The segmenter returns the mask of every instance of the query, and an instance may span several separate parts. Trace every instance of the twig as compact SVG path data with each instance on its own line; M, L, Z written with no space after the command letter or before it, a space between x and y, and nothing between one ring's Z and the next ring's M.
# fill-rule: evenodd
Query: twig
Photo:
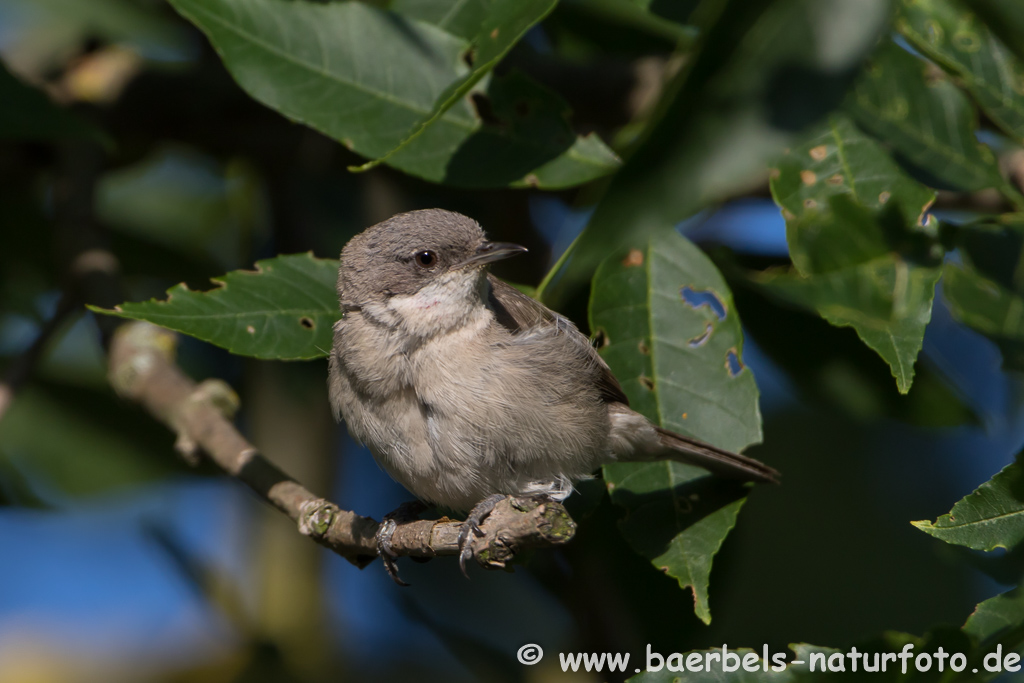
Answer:
M176 334L147 323L133 322L122 325L113 337L109 355L109 379L118 394L136 401L179 435L177 447L188 460L195 460L200 449L226 472L242 482L297 523L299 531L361 567L375 559L377 521L340 508L307 490L265 458L237 431L229 419L239 403L233 391L223 382L210 380L197 384L183 374L174 362ZM566 543L575 533L575 524L560 504L508 498L498 505L481 527L482 535L471 540L477 562L487 568L502 568L520 549ZM391 542L393 550L400 556L427 557L457 554L460 523L445 518L437 521L423 520L398 525Z

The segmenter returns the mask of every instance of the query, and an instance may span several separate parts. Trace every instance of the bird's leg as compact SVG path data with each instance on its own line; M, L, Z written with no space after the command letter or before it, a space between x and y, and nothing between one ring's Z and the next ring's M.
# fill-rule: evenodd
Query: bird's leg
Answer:
M465 562L473 556L471 535L482 535L480 525L494 509L497 504L508 496L501 494L493 494L476 504L467 516L461 527L458 539L460 552L459 557L459 563L462 573L468 578Z
M391 540L398 524L416 520L421 513L427 509L426 505L419 500L405 502L392 512L386 515L379 526L375 536L378 553L390 578L400 586L409 586L399 576L396 563L397 554L392 550Z

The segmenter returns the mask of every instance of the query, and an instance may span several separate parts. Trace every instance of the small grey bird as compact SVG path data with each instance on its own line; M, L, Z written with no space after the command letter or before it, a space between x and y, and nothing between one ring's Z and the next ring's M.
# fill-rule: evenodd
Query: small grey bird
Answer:
M571 494L573 482L590 476L602 463L670 459L697 465L721 475L760 482L777 482L778 472L762 463L658 427L633 410L615 377L589 341L570 321L487 273L487 264L527 251L519 245L488 241L476 221L457 213L436 209L399 214L354 236L342 251L338 283L342 319L335 324L328 393L336 418L343 418L352 437L368 446L379 465L421 501L469 513L460 538L462 567L471 554L469 537L504 495L542 495L559 501ZM395 519L389 515L378 536L378 548L390 575L398 582L389 542Z

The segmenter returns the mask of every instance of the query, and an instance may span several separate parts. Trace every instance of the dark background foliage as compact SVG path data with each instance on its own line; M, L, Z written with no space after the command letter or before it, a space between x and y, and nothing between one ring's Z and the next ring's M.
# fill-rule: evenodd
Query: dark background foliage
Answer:
M557 652L631 652L638 667L647 645L665 654L721 646L784 649L791 643L897 650L909 636L922 648L945 642L975 654L1024 644L1024 607L1017 587L1024 570L1022 464L1010 464L1024 439L1021 393L1024 294L1019 268L1024 240L1024 13L1015 0L589 0L398 0L362 3L273 0L0 0L0 369L0 516L0 680L308 681L363 680L544 680L560 677ZM222 377L240 393L239 428L270 458L319 495L377 519L407 497L330 418L322 337L333 319L333 260L351 235L398 212L433 206L460 211L478 220L492 238L523 243L531 252L497 269L591 332L637 407L667 426L746 452L783 471L784 485L737 490L683 466L608 467L569 501L580 530L569 546L535 552L510 572L459 574L451 558L400 566L412 588L394 587L376 563L361 571L298 535L290 522L209 465L190 469L174 453L174 435L109 389L103 343L121 319L85 310L162 298L178 282L199 293L228 272L224 289L121 310L185 332L178 360L191 377ZM254 292L290 298L279 277L293 267L314 327L244 302ZM197 316L214 295L262 331L239 347L237 330ZM545 662L526 668L514 659L524 642L543 645ZM263 276L230 273L268 258Z

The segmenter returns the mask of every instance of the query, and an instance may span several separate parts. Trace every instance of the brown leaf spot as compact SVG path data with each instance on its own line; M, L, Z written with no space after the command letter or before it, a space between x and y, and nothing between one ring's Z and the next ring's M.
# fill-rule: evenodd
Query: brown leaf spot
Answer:
M486 124L497 126L505 125L495 113L490 99L485 93L479 92L473 92L470 97L470 101L481 121Z
M496 28L491 32L490 37L492 40L497 38L499 34L499 30L500 29Z
M536 174L530 173L525 176L524 180L525 184L531 187L535 188L539 186L539 179Z
M888 191L884 191L879 195L878 200L880 204L885 204L891 197L891 193Z
M248 325L246 329L247 333L251 334L255 334L255 327L251 325Z
M842 185L844 180L842 174L835 174L827 179L827 184L835 186Z
M640 383L647 389L653 391L654 389L654 383L652 379L648 377L641 375L639 379Z
M602 348L606 347L610 344L610 340L605 330L599 328L594 335L593 342L596 348Z
M803 206L808 209L812 209L817 207L817 202L813 199L808 198L803 201Z
M779 178L781 174L779 168L770 168L769 175L770 179L774 180Z
M642 266L644 262L644 255L642 251L638 249L631 249L622 262L623 267L635 267Z
M645 341L641 339L638 345L638 348L641 354L645 355L649 355L650 351L648 346Z
M688 419L688 413L685 412L681 414L681 418L685 420L686 419Z
M812 171L806 169L800 172L800 176L802 181L805 185L813 185L817 180L816 174Z
M813 148L809 151L810 157L816 161L821 161L825 159L827 155L827 148L824 144Z
M350 151L354 149L354 144L352 140L348 138L346 138L342 140L342 144Z
M314 329L315 325L314 321L308 317L304 316L299 319L300 324L305 328L310 329Z

